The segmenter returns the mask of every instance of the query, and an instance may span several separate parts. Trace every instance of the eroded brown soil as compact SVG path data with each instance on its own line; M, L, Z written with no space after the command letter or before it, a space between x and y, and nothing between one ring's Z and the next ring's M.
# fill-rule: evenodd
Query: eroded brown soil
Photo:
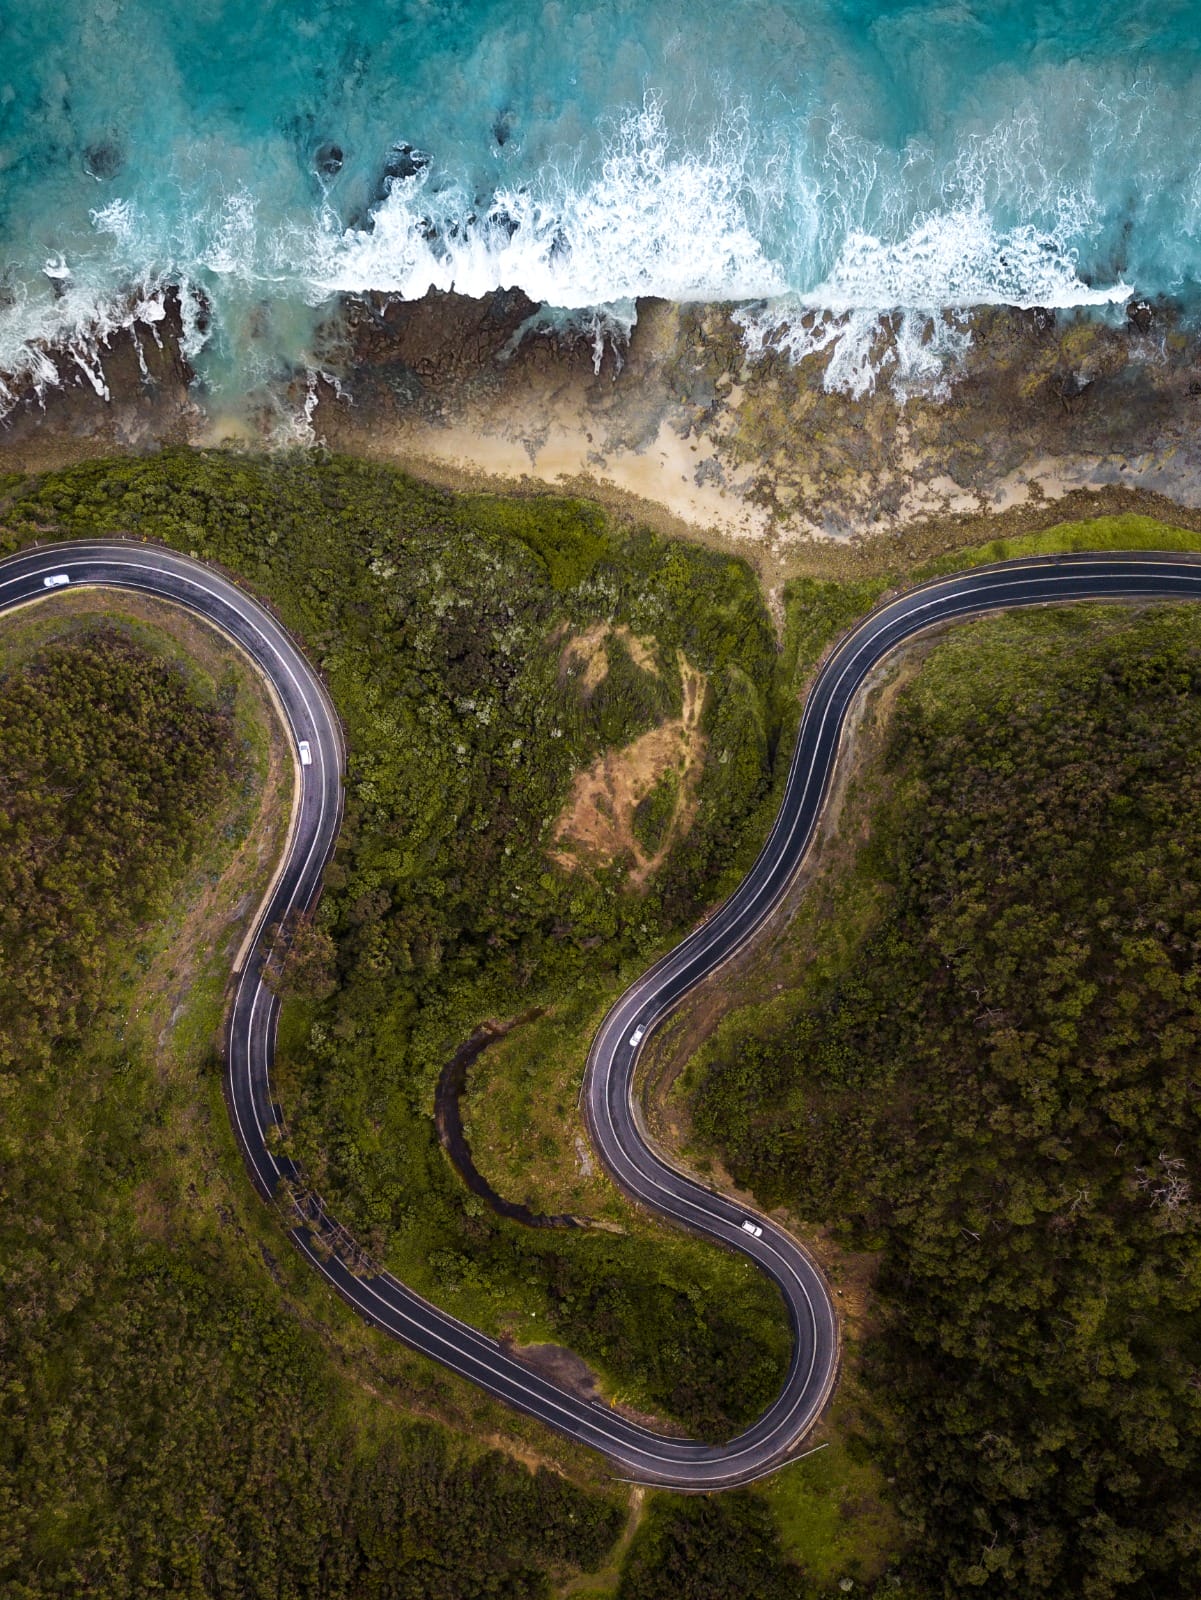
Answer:
M640 888L664 860L677 839L689 828L695 806L695 791L704 757L705 741L699 725L706 684L706 676L687 662L681 651L679 658L682 692L682 714L653 728L623 748L606 751L592 766L576 775L566 805L554 828L551 859L569 871L584 865L605 865L626 857L632 861L629 884ZM674 769L679 773L679 787L672 816L657 849L649 851L635 833L634 812L665 772ZM587 666L590 671L596 659L593 654Z

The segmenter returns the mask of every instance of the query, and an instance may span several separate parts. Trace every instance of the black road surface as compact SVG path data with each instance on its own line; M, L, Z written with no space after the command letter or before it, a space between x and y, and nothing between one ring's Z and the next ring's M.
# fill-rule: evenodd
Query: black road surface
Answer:
M995 610L1083 600L1138 601L1201 598L1201 556L1105 553L1031 558L975 569L917 587L880 606L839 643L809 693L779 815L757 860L735 893L620 998L606 1017L589 1053L584 1092L589 1131L603 1161L622 1190L660 1215L750 1256L778 1285L788 1307L795 1347L783 1390L765 1413L739 1437L717 1446L655 1434L604 1405L571 1395L508 1354L493 1340L432 1305L389 1274L358 1263L350 1241L330 1249L339 1231L315 1199L300 1199L290 1237L318 1272L371 1323L447 1366L504 1402L604 1454L623 1477L692 1491L749 1483L792 1457L833 1393L838 1364L838 1329L825 1279L802 1247L766 1216L751 1216L665 1161L648 1143L632 1091L640 1045L689 991L754 937L786 891L806 852L825 802L850 701L873 667L898 644L933 626ZM264 608L227 579L197 562L154 545L108 541L35 547L0 562L0 612L84 585L136 590L185 607L213 624L249 654L269 682L297 751L298 799L283 861L242 952L227 1039L227 1092L235 1128L254 1184L270 1200L297 1172L273 1151L270 1131L279 1121L269 1085L279 1003L262 979L269 929L313 904L340 825L344 751L337 717L325 691L296 645ZM45 586L54 575L66 575L70 585ZM300 764L300 741L306 742L312 761Z

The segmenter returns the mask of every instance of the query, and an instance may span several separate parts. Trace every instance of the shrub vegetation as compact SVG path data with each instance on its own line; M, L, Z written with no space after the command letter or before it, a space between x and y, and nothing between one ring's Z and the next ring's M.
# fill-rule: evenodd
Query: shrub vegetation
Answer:
M892 1474L915 1554L885 1594L1188 1595L1196 1591L1201 1261L1195 1200L1201 629L1191 612L1166 609L1136 620L1093 609L971 625L940 647L900 704L874 787L881 799L823 959L793 996L731 1017L692 1071L695 1127L746 1185L882 1255L879 1330L867 1348L866 1380L884 1403L874 1448ZM585 1018L739 875L769 820L797 721L795 692L832 634L869 606L881 585L790 584L778 652L749 569L723 556L613 527L587 504L453 497L361 463L172 452L146 461L102 462L0 485L0 546L55 534L152 537L224 564L275 604L325 671L348 730L347 820L317 918L277 979L287 996L279 1066L295 1152L343 1220L415 1285L486 1327L561 1338L601 1366L619 1392L717 1436L757 1412L778 1384L789 1341L775 1294L741 1262L627 1216L627 1235L532 1233L490 1215L462 1188L435 1145L429 1111L441 1063L482 1018L548 1004ZM151 1220L188 1121L125 1026L106 972L114 946L128 956L212 839L205 827L246 776L228 705L120 634L98 627L0 677L0 918L4 1305L0 1315L0 1579L16 1597L79 1593L545 1594L552 1574L597 1565L618 1531L613 1501L356 1402L277 1285L188 1217L186 1196ZM624 861L569 873L547 851L573 772L680 711L679 652L706 677L703 762L692 829L639 893ZM752 1492L715 1500L654 1499L626 1557L621 1596L808 1593L781 1551L766 1500ZM649 666L613 633L591 692L562 664L565 642L599 623L656 641ZM634 817L646 849L663 837L678 790L667 772Z
M1201 1231L1197 1065L1201 1043L1201 619L1187 606L1130 615L1091 607L975 623L947 638L899 699L878 783L870 835L849 873L875 892L836 895L843 919L873 908L858 926L823 929L823 944L848 955L814 965L788 1004L735 1013L694 1070L696 1127L762 1200L829 1224L849 1247L883 1252L877 1287L881 1327L866 1349L866 1375L891 1423L878 1440L916 1544L915 1573L931 1595L1195 1595L1201 1552Z
M196 1210L195 1176L208 1160L198 1084L172 1077L131 1025L156 926L184 875L217 870L233 849L254 764L227 694L106 623L90 623L0 666L0 944L0 1172L4 1176L0 1214L0 1591L16 1600L88 1595L319 1596L545 1595L550 1573L598 1562L621 1521L610 1499L492 1453L465 1449L440 1428L400 1422L390 1408L361 1406L227 1212L219 1229Z
M525 1338L559 1338L596 1363L620 1394L714 1436L725 1436L763 1408L781 1383L790 1343L778 1294L748 1263L626 1213L625 1232L537 1233L491 1214L467 1192L438 1146L431 1110L441 1064L483 1018L620 987L723 885L761 826L781 737L776 644L750 568L718 553L610 526L596 508L576 501L454 497L361 462L178 452L139 461L91 463L18 485L2 510L10 542L44 533L152 537L224 564L271 599L326 672L350 746L345 821L316 922L333 961L307 961L283 979L292 995L281 1029L278 1081L296 1157L342 1222L408 1281L479 1325ZM575 770L680 711L680 653L708 679L701 726L707 744L692 827L642 892L627 885L628 861L570 872L550 862L548 847ZM589 694L563 665L565 643L599 622L654 641L655 660L640 666L618 635L607 639L607 676Z

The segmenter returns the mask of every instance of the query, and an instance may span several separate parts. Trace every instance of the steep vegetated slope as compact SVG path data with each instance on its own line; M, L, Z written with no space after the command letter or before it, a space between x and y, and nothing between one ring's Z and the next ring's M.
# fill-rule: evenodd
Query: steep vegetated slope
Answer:
M620 1523L611 1500L495 1454L467 1450L439 1428L402 1422L388 1406L362 1404L280 1286L286 1279L247 1229L226 1177L238 1161L226 1128L211 1041L235 934L214 921L207 936L219 949L215 1004L197 1021L155 986L184 943L175 897L198 903L239 849L254 819L268 755L236 668L184 670L171 643L141 626L74 618L60 638L40 607L35 625L7 618L0 655L0 1097L0 1271L0 1589L15 1600L77 1595L534 1595L546 1592L547 1574L599 1561ZM228 887L236 898L246 892L245 873Z
M885 752L848 804L843 836L868 840L814 887L826 919L797 923L810 963L794 993L732 1015L691 1067L694 1129L763 1200L830 1227L846 1247L879 1252L878 1326L865 1347L865 1373L881 1414L875 1448L888 1465L916 1548L912 1573L923 1594L1194 1596L1201 1562L1201 1233L1198 1094L1201 1024L1201 616L1191 607L1132 613L1091 608L979 622L949 635L898 699Z
M347 730L350 756L345 827L282 1026L279 1083L295 1152L313 1184L374 1254L461 1315L520 1341L560 1339L597 1364L619 1396L719 1437L759 1412L781 1380L790 1340L776 1291L748 1264L624 1212L613 1230L537 1233L494 1216L467 1192L438 1147L431 1111L440 1066L479 1022L565 997L601 1004L717 892L762 823L780 728L774 639L751 571L711 551L611 529L596 509L576 502L458 499L361 463L174 454L142 462L96 463L15 487L3 515L15 538L34 529L156 537L224 563L275 601L324 667ZM696 727L699 771L689 773L691 825L644 884L633 852L599 852L569 868L550 859L574 774L683 716L685 687L706 681ZM563 660L570 639L604 626L607 671L590 685Z
M848 835L871 841L816 897L835 917L826 958L798 994L730 1020L693 1076L695 1126L755 1190L880 1255L881 1326L867 1346L866 1379L880 1403L875 1453L893 1474L917 1556L882 1592L1089 1593L1191 1593L1198 1285L1190 1063L1195 1057L1195 850L1201 630L1191 614L1139 621L1095 611L977 625L943 647L902 701L885 759L851 792ZM323 907L288 969L283 1064L297 1152L349 1222L414 1280L484 1324L563 1338L592 1357L630 1398L719 1433L762 1403L786 1348L771 1297L733 1262L625 1219L626 1236L535 1236L494 1219L463 1193L430 1137L431 1088L446 1054L481 1018L547 1002L581 1044L603 999L740 869L764 824L796 714L789 692L830 634L867 606L881 585L798 582L785 591L785 649L776 656L750 576L737 562L613 530L574 503L461 501L356 464L176 455L0 484L7 543L46 533L149 535L222 561L275 600L323 661L352 746L347 826ZM361 1330L341 1354L379 1390L364 1401L330 1361L314 1287L241 1181L210 1053L226 951L178 1071L165 1070L153 930L183 871L211 878L245 829L247 724L228 699L145 654L145 639L97 628L4 677L8 894L32 914L5 922L5 1262L2 1576L14 1593L268 1592L539 1595L554 1575L600 1564L619 1527L612 1501L396 1418L381 1393L440 1410L460 1403L430 1369ZM753 1492L711 1502L655 1497L633 1538L618 1589L626 1597L810 1593L782 1554L767 1500ZM629 819L643 853L672 833L668 791L690 790L691 830L640 886L637 848L552 857L576 778L685 718L689 675L706 686L691 754L662 762ZM814 1548L821 1593L839 1570Z
M86 1039L105 989L110 951L147 912L164 879L179 871L195 842L197 817L212 809L231 778L229 709L201 706L189 697L179 676L119 632L99 628L71 645L52 646L4 677L0 718L0 1067L29 1072L50 1068L56 1048L77 1047Z

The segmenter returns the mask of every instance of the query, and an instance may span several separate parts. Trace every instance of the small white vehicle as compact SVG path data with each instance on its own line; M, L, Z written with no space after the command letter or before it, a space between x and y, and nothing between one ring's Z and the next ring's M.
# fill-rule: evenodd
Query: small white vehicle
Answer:
M56 588L70 584L69 574L63 573L58 573L52 575L46 576L43 580L44 587L48 589Z
M639 1025L629 1039L629 1045L636 1048L644 1036L646 1030L644 1026Z
M743 1220L741 1225L743 1230L757 1238L762 1237L763 1231L762 1227L748 1218Z
M309 741L300 740L298 745L301 764L304 766L308 766L312 765L312 755Z

